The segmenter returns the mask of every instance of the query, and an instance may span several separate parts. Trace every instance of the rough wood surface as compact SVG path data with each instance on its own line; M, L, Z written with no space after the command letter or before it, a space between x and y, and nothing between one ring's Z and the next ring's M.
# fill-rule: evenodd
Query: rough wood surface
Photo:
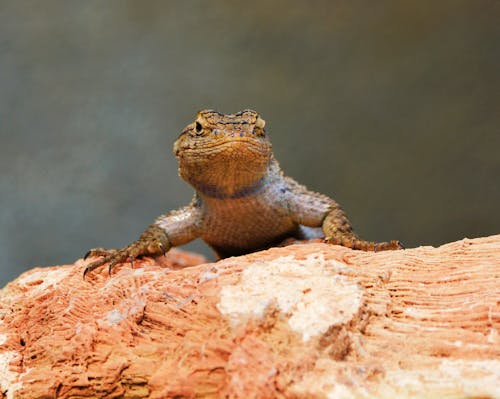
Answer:
M111 278L104 272L90 275L86 282L81 278L85 264L81 259L72 265L38 268L25 273L0 291L0 398L143 398L353 398L378 397L475 398L500 397L500 236L463 240L436 248L426 247L390 252L366 253L318 243L284 247L213 263L198 264L203 258L174 250L165 257L137 262L134 270L124 264Z

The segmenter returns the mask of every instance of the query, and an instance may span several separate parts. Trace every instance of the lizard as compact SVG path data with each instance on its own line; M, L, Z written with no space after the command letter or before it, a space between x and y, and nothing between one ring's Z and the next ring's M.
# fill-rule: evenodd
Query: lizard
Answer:
M91 271L108 263L109 274L117 264L130 261L133 267L133 259L144 256L163 256L171 248L185 244L199 237L214 250L219 259L245 254L272 247L289 238L306 239L322 237L326 242L358 250L373 251L403 249L402 244L396 240L380 243L363 240L356 235L345 213L336 201L325 195L311 191L283 173L272 151L272 145L265 128L265 121L257 112L247 109L234 114L223 114L213 110L203 110L198 112L195 120L185 127L173 146L173 151L178 161L179 176L195 189L194 197L189 205L162 215L142 233L139 239L121 249L93 248L83 258L101 257L84 267L84 276Z

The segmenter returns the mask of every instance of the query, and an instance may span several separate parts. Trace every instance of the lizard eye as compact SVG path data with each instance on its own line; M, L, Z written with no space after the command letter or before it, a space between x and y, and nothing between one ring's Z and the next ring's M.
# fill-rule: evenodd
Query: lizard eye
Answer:
M264 129L266 123L265 120L264 120L259 116L255 122L255 126L261 129Z
M200 122L197 121L195 124L195 130L197 134L198 134L202 133L203 129L203 128Z
M265 124L265 120L261 119L263 118L258 117L255 123L254 133L258 136L264 136L265 134L264 130Z

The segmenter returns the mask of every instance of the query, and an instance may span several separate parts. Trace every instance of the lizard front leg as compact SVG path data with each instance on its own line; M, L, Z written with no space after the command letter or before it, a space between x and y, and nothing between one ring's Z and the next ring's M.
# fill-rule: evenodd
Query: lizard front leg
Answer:
M388 242L374 242L362 240L352 231L352 227L347 217L339 205L335 203L335 204L328 212L322 224L322 229L325 235L325 241L331 244L339 245L358 250L369 251L378 251L404 249L403 245L398 240L392 240Z
M156 256L164 254L172 247L184 244L198 237L198 227L200 219L200 209L194 201L192 204L188 206L161 216L150 226L146 229L139 239L121 249L115 249L107 250L103 248L95 248L87 252L84 258L99 256L102 258L89 264L84 269L84 277L91 271L108 263L109 274L117 264L126 262L142 256Z
M354 233L351 225L345 213L336 201L324 195L307 190L306 187L299 184L292 179L288 177L284 179L287 186L287 204L293 219L300 224L311 227L321 227L325 236L325 241L332 244L340 245L354 249L368 251L376 251L402 249L405 247L398 241L394 240L380 243L362 240Z

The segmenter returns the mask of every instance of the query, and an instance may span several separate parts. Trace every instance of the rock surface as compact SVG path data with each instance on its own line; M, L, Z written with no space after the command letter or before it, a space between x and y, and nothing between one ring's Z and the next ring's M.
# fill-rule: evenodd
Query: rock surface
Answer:
M477 239L467 239L436 248L424 247L393 252L367 253L319 243L289 246L205 264L202 257L175 250L161 258L135 261L135 269L123 264L110 278L104 270L81 279L85 261L79 260L73 265L37 268L25 273L0 291L0 397L9 398L312 398L424 397L429 398L500 397L500 239L500 235Z

